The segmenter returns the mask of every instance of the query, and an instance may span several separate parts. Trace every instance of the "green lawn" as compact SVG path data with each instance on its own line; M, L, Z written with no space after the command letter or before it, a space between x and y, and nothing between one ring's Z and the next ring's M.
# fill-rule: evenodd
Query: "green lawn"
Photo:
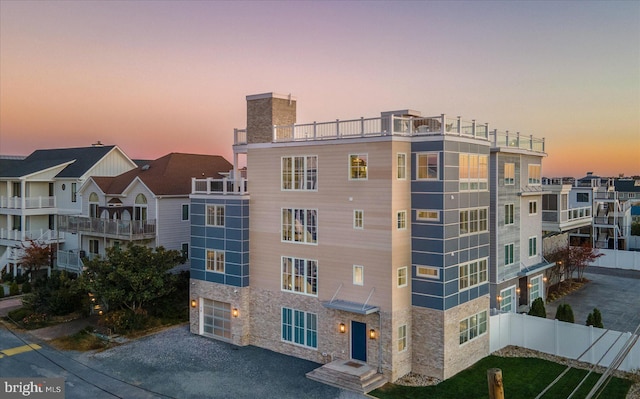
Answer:
M409 387L392 384L388 384L370 394L381 399L417 398L440 399L488 399L487 370L491 368L501 368L505 390L505 399L521 399L534 398L561 373L565 370L566 366L540 359L532 358L512 358L489 356L451 378L435 386L419 387ZM588 372L584 370L571 369L555 386L544 395L542 399L566 399ZM600 397L608 399L624 399L633 382L627 380L613 377ZM573 398L584 398L599 378L599 374L592 373L587 380Z

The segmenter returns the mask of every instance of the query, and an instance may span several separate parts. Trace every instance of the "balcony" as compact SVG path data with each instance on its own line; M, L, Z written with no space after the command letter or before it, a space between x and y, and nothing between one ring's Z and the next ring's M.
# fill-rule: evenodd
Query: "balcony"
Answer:
M85 233L102 237L132 241L134 240L149 239L155 238L156 232L156 224L155 220L119 220L96 218L78 216L58 215L58 226L61 231L65 231L73 233Z
M246 178L241 178L236 181L236 180L229 178L218 179L208 178L200 179L196 178L192 178L192 194L210 194L233 195L243 195L248 194L248 182Z
M0 208L11 209L31 209L56 208L56 199L54 196L36 197L28 197L24 198L20 197L14 197L0 196Z
M579 227L590 226L592 222L592 209L590 205L585 207L568 209L569 210L543 210L542 214L543 230L560 232Z
M57 242L64 242L66 238L65 233L60 231L55 230L43 229L26 231L18 230L10 230L3 228L0 231L0 242L4 245L16 245L19 243L31 240L46 244Z

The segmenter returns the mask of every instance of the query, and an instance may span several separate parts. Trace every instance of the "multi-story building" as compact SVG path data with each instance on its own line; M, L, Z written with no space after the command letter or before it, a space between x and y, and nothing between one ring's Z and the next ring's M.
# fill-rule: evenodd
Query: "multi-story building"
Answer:
M116 146L104 146L98 142L90 147L37 150L24 159L0 159L0 271L15 275L21 272L20 261L23 247L34 241L46 245L53 245L58 248L75 248L76 240L67 234L59 232L55 216L79 214L82 208L82 203L77 191L91 175L111 176L119 174L136 167L135 163L130 159Z
M307 124L296 124L296 98L270 93L247 97L247 129L235 130L234 171L224 182L216 179L195 179L191 202L191 264L191 332L241 345L250 344L321 363L350 362L356 366L367 365L392 381L410 372L446 379L489 354L488 321L492 290L500 290L510 281L530 276L541 262L537 245L541 229L540 211L527 212L538 216L535 223L521 215L521 210L530 210L532 200L540 206L540 159L544 152L543 143L530 138L530 147L512 147L505 134L489 131L488 125L444 116L425 117L413 110L383 112L380 117ZM493 169L512 163L513 192L500 199L491 193ZM502 228L497 215L508 201L515 202L513 231L496 245L491 244L492 229ZM249 187L238 171L238 156L246 156ZM511 242L508 261L502 257ZM522 236L533 247L521 245Z
M542 229L544 234L566 233L568 240L567 244L576 245L586 242L591 243L591 232L593 220L593 208L594 188L589 181L589 186L579 186L577 181L570 183L563 178L543 179L543 188L545 192L542 199Z
M65 251L58 251L57 267L77 272L82 270L82 259L106 255L106 248L125 246L129 243L156 246L182 251L186 261L184 268L189 266L188 260L191 229L189 196L192 190L192 178L206 176L222 177L230 172L231 164L221 156L171 153L153 161L147 162L136 168L116 176L91 176L78 191L78 196L82 199L81 212L77 215L58 215L59 230L68 233L74 233L77 237L77 249Z

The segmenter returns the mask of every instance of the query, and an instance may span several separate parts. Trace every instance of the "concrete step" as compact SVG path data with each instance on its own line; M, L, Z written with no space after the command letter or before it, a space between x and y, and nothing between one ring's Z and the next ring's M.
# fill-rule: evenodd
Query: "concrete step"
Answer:
M345 365L345 362L333 362L316 369L306 374L307 378L332 386L361 393L367 393L386 384L387 380L382 374L378 374L375 369L365 364L359 365L353 369ZM354 362L346 362L352 364Z

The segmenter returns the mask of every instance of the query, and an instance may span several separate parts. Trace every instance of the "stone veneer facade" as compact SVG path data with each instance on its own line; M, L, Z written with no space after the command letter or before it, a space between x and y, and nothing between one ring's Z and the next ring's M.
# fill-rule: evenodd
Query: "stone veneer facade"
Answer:
M247 144L262 143L271 143L273 139L272 125L291 125L296 123L296 101L294 97L269 93L247 96Z

